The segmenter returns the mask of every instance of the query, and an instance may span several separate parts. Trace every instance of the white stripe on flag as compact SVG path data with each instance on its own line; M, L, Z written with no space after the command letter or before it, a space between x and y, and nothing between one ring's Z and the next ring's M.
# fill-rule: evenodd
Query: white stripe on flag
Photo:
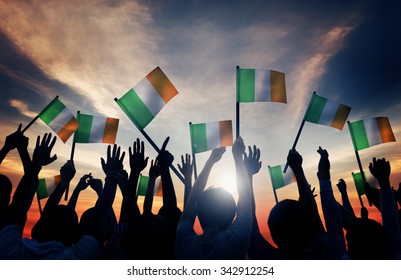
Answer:
M70 121L73 116L71 112L69 111L67 107L65 107L48 125L51 129L57 133L58 132Z
M106 117L100 116L93 116L91 130L90 129L89 143L102 143L102 141L105 129L106 121Z
M283 177L284 185L288 185L294 182L294 175L291 168L288 168L286 173L283 173L283 171L285 167L285 165L281 165L281 169Z
M47 193L48 196L50 196L50 194L54 191L56 187L55 180L54 176L52 177L45 178Z
M327 126L331 126L339 106L339 104L330 100L327 100L327 101L324 108L322 112L322 114L319 120L319 124L325 125Z
M158 191L160 185L161 179L160 177L157 177L155 181L154 190L154 195L156 195Z
M138 84L133 87L134 90L138 95L142 101L153 115L154 116L156 116L159 111L164 107L165 103L164 101L147 78L143 78Z
M212 122L206 124L206 131L207 145L209 150L212 149L219 147L220 147L220 131L219 122Z
M270 70L262 69L256 69L255 72L255 102L258 102L271 101L270 78Z
M376 118L371 118L369 119L365 119L364 122L365 129L369 144L369 146L373 146L379 144L383 143L382 142L381 136L377 124Z

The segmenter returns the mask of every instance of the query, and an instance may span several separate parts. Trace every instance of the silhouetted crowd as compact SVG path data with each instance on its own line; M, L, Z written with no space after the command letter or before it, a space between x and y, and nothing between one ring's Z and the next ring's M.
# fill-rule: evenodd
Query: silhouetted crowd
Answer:
M196 180L192 183L193 171L193 162L188 154L181 156L181 163L178 167L184 179L184 206L182 210L177 207L176 195L170 172L174 157L166 148L169 138L166 139L157 157L150 164L148 185L142 211L140 211L137 201L137 188L140 175L148 164L149 158L145 156L144 143L137 138L128 150L129 172L125 171L123 164L125 153L118 145L108 145L105 158L99 159L105 176L104 181L92 177L91 173L84 175L73 190L66 206L60 203L76 172L73 161L68 161L60 168L60 181L48 198L39 219L33 227L30 238L23 237L27 216L39 184L38 176L42 168L58 159L52 150L57 139L50 134L38 135L32 156L28 152L28 138L21 132L21 124L16 131L6 137L0 153L0 165L11 150L17 149L24 169L24 173L11 199L12 183L6 175L0 175L0 259L63 259L116 260L131 259L154 260L183 259L195 260L202 259L276 259L280 260L401 259L401 232L398 206L401 202L401 188L393 189L390 184L391 164L384 159L373 158L369 166L370 173L378 180L379 190L365 182L365 191L370 203L382 213L382 224L369 218L367 209L362 207L360 218L355 213L348 199L346 182L342 178L336 183L343 202L339 203L335 199L331 182L329 153L320 147L317 151L320 156L317 173L323 222L319 214L314 192L307 180L302 166L303 158L296 150L289 151L287 161L295 176L299 193L299 200L287 199L280 201L271 209L267 222L274 245L267 241L260 232L255 212L255 201L252 182L253 176L261 170L260 151L256 146L246 148L241 137L236 140L231 148L235 166L238 197L237 203L229 192L222 188L206 187L210 172L226 151L224 147L213 150ZM95 206L88 209L79 217L75 211L80 192L91 187L98 195ZM162 181L163 204L157 214L152 213L152 208L155 182L159 175ZM118 187L123 197L119 218L114 214L113 205ZM197 217L202 229L202 234L197 234L193 228Z

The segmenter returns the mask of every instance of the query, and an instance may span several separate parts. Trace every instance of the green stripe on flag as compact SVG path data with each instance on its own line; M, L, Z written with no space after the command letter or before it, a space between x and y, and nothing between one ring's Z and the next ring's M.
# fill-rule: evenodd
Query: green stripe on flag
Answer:
M349 124L349 128L351 136L355 150L361 150L369 147L369 143L364 124L363 120L362 120L350 123Z
M354 184L355 184L358 195L359 196L365 195L365 188L364 183L362 178L361 173L352 173L353 181L354 179Z
M204 123L200 124L191 124L190 127L190 132L192 148L192 152L194 153L198 153L203 152L208 150L207 140L206 129L206 125L207 124Z
M132 88L123 96L119 99L117 101L118 104L125 113L136 126L140 130L144 129L147 125L154 117L153 115L137 94Z
M137 195L140 196L146 196L147 186L148 188L149 177L141 175L139 180L138 187Z
M91 129L92 125L93 117L92 115L79 114L78 113L77 118L79 125L78 129L75 131L74 140L75 143L89 143Z
M48 125L65 107L65 105L57 98L55 98L39 113L39 117L44 123Z
M320 96L314 94L310 102L305 115L304 120L310 122L315 123L319 123L319 121L325 106L327 102L327 99Z
M269 170L270 175L272 184L274 189L278 189L284 186L285 185L284 182L283 173L282 169L280 165L268 168Z
M240 102L255 102L255 69L237 69L237 101Z
M48 196L47 192L46 181L45 179L40 179L39 181L39 185L37 189L37 195L38 199L42 199L47 197Z

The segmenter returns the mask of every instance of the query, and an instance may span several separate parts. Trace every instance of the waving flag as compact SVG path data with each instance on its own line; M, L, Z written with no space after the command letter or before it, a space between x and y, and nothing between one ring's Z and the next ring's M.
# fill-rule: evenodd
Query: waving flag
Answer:
M153 119L158 113L178 92L174 86L161 69L157 67L124 95L119 99L115 99L118 104L125 113L138 128L140 130L144 129Z
M309 122L323 125L330 126L337 129L342 130L344 126L350 112L351 108L345 105L332 101L320 96L313 94L308 107L305 115L304 120Z
M76 131L79 125L77 120L74 116L64 104L60 101L58 97L55 97L37 116L56 133L64 143L69 139L72 134Z
M82 114L78 113L77 117L79 123L79 127L75 133L74 138L74 143L103 143L114 144L116 139L118 129L119 119L102 116L97 116Z
M146 176L140 175L138 186L137 195L140 196L146 196L146 191L148 186L149 178L150 177ZM157 196L162 196L162 182L159 176L155 181L154 191L154 195Z
M287 103L286 95L285 80L285 74L277 71L262 69L243 69L237 68L237 102L276 102Z
M37 193L38 199L42 199L46 198L51 195L51 194L55 189L59 183L60 181L60 175L56 175L56 176L49 177L47 178L43 178L39 180L39 185L37 189Z
M232 124L231 120L224 120L226 121L210 122L208 123L190 124L190 132L192 148L192 153L198 153L214 149L220 147L224 147L233 145L233 139Z
M294 175L291 169L288 169L286 173L283 173L283 172L285 165L283 164L284 165L279 165L271 167L269 166L268 168L270 176L273 189L278 189L290 184L296 182L295 176Z
M383 143L391 142L395 142L396 140L394 135L388 117L377 117L373 118L351 122L349 124L349 129L355 150L357 151L376 145Z

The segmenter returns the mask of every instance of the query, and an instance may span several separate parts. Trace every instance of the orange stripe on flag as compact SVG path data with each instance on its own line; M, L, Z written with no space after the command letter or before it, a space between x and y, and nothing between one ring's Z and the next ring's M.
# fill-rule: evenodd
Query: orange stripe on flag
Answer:
M55 175L54 178L55 186L57 187L60 182L61 178L61 175Z
M331 127L336 128L340 130L342 130L344 126L350 112L351 108L342 104L339 104L339 106L333 120L331 124Z
M380 135L382 140L382 143L392 142L396 141L395 137L392 130L391 126L387 117L378 117L376 119L379 130Z
M168 78L160 68L159 66L152 71L146 77L164 101L166 103L178 93L177 89L174 86Z
M111 118L106 118L106 122L104 134L102 139L102 143L114 144L116 139L117 131L118 127L119 119Z
M287 103L286 95L285 80L285 74L277 71L270 71L270 80L271 96L271 100L272 102L276 102Z
M162 187L162 181L160 181L156 195L157 196L162 197L163 196Z
M76 118L72 117L70 121L68 121L66 125L60 130L57 133L57 134L62 140L65 143L69 138L75 131L78 128L79 124Z
M231 120L226 120L228 121L221 121L219 122L220 136L220 146L223 147L230 146L234 143L233 142L232 123Z

